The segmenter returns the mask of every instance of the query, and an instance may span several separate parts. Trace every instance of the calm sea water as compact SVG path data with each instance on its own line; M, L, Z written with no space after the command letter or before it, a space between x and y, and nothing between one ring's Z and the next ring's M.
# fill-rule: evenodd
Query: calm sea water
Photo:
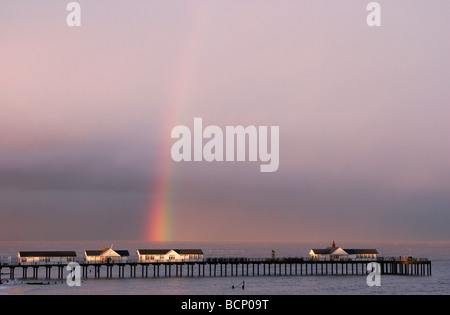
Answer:
M68 295L86 294L93 295L115 294L126 295L130 294L171 295L178 294L185 295L261 295L346 294L419 294L445 295L450 294L450 243L372 243L336 244L345 248L377 248L382 256L404 256L425 257L432 260L432 276L381 276L381 287L369 287L366 283L366 277L361 275L349 276L345 275L331 276L265 276L255 277L251 276L227 277L186 277L186 269L183 277L140 278L141 269L137 267L137 278L117 279L85 279L80 287L69 287L65 281L53 280L50 285L40 286L27 285L20 279L21 269L16 272L16 281L9 281L9 270L4 268L2 278L4 283L0 287L0 294L51 295L59 294ZM35 250L76 250L78 257L83 257L84 250L108 247L113 243L114 249L127 249L133 257L139 248L202 248L206 257L270 257L273 249L278 257L307 257L310 249L327 247L322 243L157 243L131 241L103 242L99 241L91 242L0 242L0 257L17 257L18 251ZM41 268L39 277L45 277L45 271ZM245 280L245 290L240 285Z

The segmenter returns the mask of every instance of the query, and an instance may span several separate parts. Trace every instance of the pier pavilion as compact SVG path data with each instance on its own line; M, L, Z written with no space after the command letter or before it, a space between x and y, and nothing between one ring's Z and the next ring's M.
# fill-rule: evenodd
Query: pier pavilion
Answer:
M346 249L336 246L334 240L332 246L324 249L312 249L309 253L311 259L316 260L376 260L378 256L378 251L375 249Z

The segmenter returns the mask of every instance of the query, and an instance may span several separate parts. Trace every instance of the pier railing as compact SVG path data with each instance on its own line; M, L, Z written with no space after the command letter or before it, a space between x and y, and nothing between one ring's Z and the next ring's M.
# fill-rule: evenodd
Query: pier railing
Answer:
M71 262L76 262L80 264L98 265L111 264L166 264L171 263L175 264L186 263L204 263L208 264L243 263L292 263L315 262L363 262L367 261L378 262L393 262L414 263L429 262L429 258L397 257L389 257L365 258L352 259L346 258L319 259L308 257L284 257L280 258L254 257L211 257L200 259L170 260L143 260L133 257L131 258L127 258L107 260L88 261L84 258L77 258L68 260L64 259L57 261L38 261L22 262L17 258L0 258L0 266L8 267L11 266L25 266L66 265Z

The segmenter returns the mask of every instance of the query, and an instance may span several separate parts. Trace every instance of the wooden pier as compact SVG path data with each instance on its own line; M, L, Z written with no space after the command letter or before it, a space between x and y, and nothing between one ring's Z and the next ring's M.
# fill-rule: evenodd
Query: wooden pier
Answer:
M406 260L387 259L367 260L354 260L322 261L299 258L269 259L263 258L259 259L253 258L209 258L204 260L190 261L160 262L149 262L139 261L90 263L83 261L78 261L82 279L119 278L134 278L138 277L145 278L174 277L212 277L261 276L303 276L316 275L320 276L337 275L368 275L372 270L367 270L367 265L371 262L379 263L381 275L424 276L432 276L431 263L428 259ZM53 279L64 280L69 273L65 264L34 264L13 263L0 265L0 274L4 274L8 269L9 279L44 279L49 280ZM45 279L43 273L45 269Z

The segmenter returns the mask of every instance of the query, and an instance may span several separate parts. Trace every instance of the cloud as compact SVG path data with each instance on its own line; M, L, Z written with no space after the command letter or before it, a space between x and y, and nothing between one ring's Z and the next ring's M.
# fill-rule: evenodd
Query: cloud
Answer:
M154 196L153 183L165 166L171 167L172 229L178 238L205 239L212 231L216 240L331 238L341 235L352 238L448 239L448 215L450 178L449 105L450 94L448 87L450 45L442 37L442 29L449 29L443 1L425 9L420 1L383 4L383 27L376 30L367 27L365 5L288 1L281 5L265 1L256 8L251 2L197 1L182 3L137 1L132 7L117 1L83 2L82 29L75 30L65 25L65 7L56 7L52 1L27 4L4 0L1 5L0 96L0 238L16 238L139 237L148 206ZM259 163L207 163L177 164L170 160L170 130L178 124L191 125L194 117L202 117L205 125L251 125L280 126L280 167L278 172L263 177L258 171Z

